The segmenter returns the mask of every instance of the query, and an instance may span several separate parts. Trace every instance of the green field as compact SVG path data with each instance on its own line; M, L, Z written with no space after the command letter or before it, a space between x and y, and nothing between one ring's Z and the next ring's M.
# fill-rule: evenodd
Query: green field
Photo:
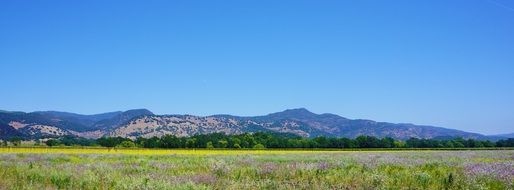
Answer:
M425 151L308 151L304 150L290 151L246 150L166 150L130 149L124 150L65 148L0 148L0 189L514 189L514 150Z

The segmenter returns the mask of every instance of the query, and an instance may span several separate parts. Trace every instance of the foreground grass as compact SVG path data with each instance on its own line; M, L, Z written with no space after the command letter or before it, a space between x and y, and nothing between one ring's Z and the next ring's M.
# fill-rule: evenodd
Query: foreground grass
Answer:
M246 150L239 151L225 150L150 150L139 149L119 150L95 149L39 149L28 148L24 149L0 149L0 189L514 189L514 150L472 151L383 151L361 152L351 151L346 152L336 151L308 151L304 150L288 151Z

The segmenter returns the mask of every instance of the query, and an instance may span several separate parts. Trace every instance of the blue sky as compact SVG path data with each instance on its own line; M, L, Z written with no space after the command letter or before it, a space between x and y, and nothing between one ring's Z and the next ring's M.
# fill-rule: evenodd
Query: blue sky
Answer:
M305 107L316 113L334 113L345 117L433 125L489 134L514 132L514 2L502 0L361 1L127 1L0 1L0 109L25 111L46 110L60 110L87 114L136 108L147 108L159 114L170 113L206 115L224 113L239 115L261 115L290 108Z

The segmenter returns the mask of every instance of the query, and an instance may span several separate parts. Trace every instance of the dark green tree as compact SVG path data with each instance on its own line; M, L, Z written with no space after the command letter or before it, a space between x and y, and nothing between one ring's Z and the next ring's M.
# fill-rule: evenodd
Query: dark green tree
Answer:
M46 145L51 147L54 146L59 146L61 143L61 141L57 139L50 139L45 142Z
M15 146L20 146L22 141L22 138L15 136L16 137L11 137L9 141Z
M212 142L210 141L206 143L206 148L209 149L214 149L214 146Z

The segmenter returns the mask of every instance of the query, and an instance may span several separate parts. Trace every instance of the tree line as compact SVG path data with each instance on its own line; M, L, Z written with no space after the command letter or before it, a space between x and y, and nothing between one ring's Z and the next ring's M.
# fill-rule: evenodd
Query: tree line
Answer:
M91 146L114 147L123 147L130 148L134 147L147 148L218 148L241 149L247 149L252 148L256 149L271 148L332 148L336 149L343 148L471 148L494 147L514 147L514 138L507 139L494 142L487 140L481 140L457 138L444 140L411 138L407 140L397 140L387 137L383 138L379 138L371 136L360 136L354 139L346 138L324 137L306 138L290 134L268 133L259 132L255 133L247 133L235 135L227 135L223 133L200 134L189 137L178 137L171 135L165 135L161 137L155 137L147 138L139 137L134 140L132 139L120 137L104 137L97 139L91 139L69 136L53 139L49 139L44 143L48 146Z

